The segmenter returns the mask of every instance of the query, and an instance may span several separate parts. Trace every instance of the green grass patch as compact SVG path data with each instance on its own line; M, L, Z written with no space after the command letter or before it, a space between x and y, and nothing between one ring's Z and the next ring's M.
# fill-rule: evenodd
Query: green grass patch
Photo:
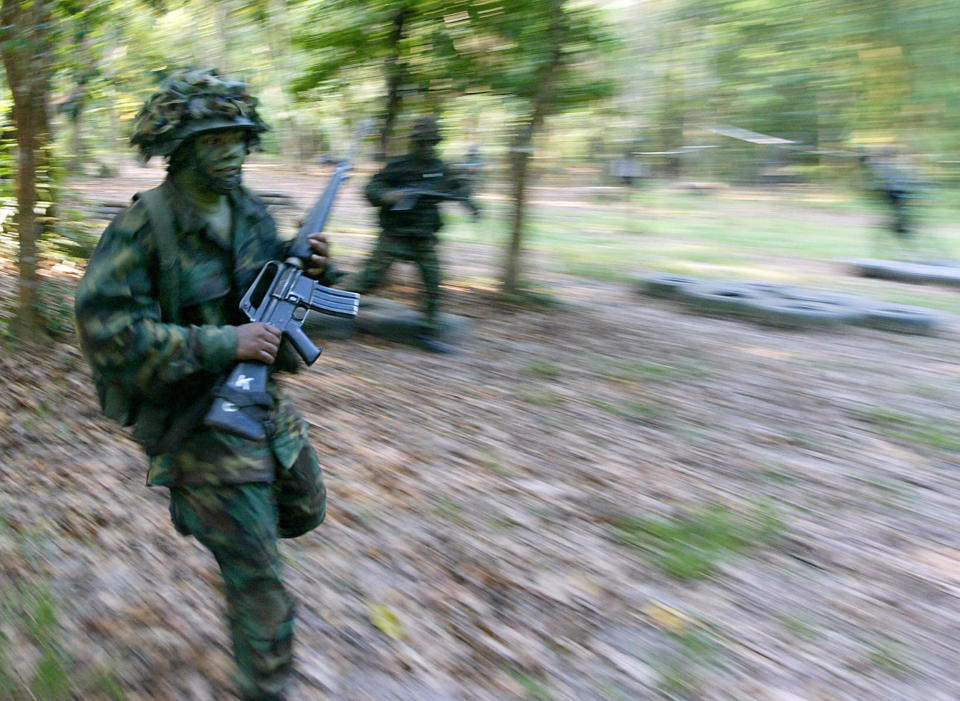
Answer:
M960 451L960 430L955 424L940 419L911 414L884 407L874 407L857 413L860 418L877 427L880 433L890 438L911 444L932 447L948 451Z
M539 360L535 360L526 368L525 373L531 376L546 379L558 379L561 374L560 368L554 363L547 361Z
M757 507L748 513L738 514L723 506L710 506L685 515L664 519L625 519L615 524L619 540L646 554L656 566L668 574L682 580L694 580L706 578L715 572L720 562L771 542L783 531L784 527L773 509L765 506Z
M531 701L550 701L552 695L542 679L522 671L514 669L510 669L509 674L524 690L524 699Z
M600 356L591 361L591 367L605 378L614 381L630 383L665 383L684 377L705 375L706 371L696 364L685 361L676 365L670 365L654 361L643 360L635 361L622 361Z
M796 637L808 641L813 641L821 638L822 636L805 618L793 616L781 616L780 621L786 630Z
M559 406L563 401L561 397L555 393L547 391L535 390L529 390L521 394L521 399L525 402L536 406L547 407L552 407Z
M0 576L0 695L0 701L19 701L24 700L63 701L80 698L124 700L125 694L115 675L106 667L81 670L61 640L60 605L48 582L44 578L10 580ZM35 557L34 549L43 547L42 534L14 533L0 514L0 536L14 539L16 547L29 562ZM15 668L12 662L15 645L18 657L32 660L31 664Z
M866 656L871 664L891 675L899 678L907 676L915 670L908 657L904 645L888 636L883 636L882 638L874 642L869 646Z
M720 647L717 641L708 631L694 627L680 633L669 633L674 649L654 661L653 665L659 674L658 689L664 697L670 699L700 698L704 690L702 679L703 671L717 662L720 654Z
M1 699L36 698L53 701L69 698L72 685L69 672L70 658L61 646L57 637L57 613L49 588L43 584L22 584L5 588L2 598L4 602L0 613L5 623L19 631L39 653L37 660L29 670L13 670L8 663L11 640L0 639L0 689L4 694Z

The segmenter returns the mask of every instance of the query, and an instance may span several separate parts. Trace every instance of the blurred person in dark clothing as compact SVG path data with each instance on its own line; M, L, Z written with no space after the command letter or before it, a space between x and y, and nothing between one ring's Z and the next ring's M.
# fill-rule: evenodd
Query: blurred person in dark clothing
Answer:
M916 196L916 180L894 150L886 149L875 154L862 154L860 161L865 170L866 186L887 208L889 213L888 228L894 239L902 246L910 246L913 242L914 234L911 207L912 201Z
M418 340L420 346L430 352L447 353L453 350L438 338L439 324L441 269L438 253L438 232L443 226L438 204L446 196L466 202L476 216L477 211L469 197L469 187L464 179L456 176L448 165L437 156L436 147L441 138L436 119L427 115L416 120L412 128L409 151L406 155L393 159L371 179L365 190L366 199L379 210L380 234L374 248L349 289L363 294L371 292L382 285L393 262L398 260L412 262L419 268L424 288L423 321ZM398 207L412 188L444 194L438 197L418 196L409 207Z

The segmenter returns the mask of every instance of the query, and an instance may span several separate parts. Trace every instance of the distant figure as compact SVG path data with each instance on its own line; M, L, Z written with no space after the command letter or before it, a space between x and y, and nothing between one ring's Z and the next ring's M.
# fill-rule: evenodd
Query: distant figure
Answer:
M618 179L623 186L631 188L635 185L635 181L643 176L642 165L635 160L634 154L632 149L628 148L620 159L614 160L610 165L610 175Z
M465 166L472 172L479 171L483 166L483 162L478 144L472 143L469 147L465 157Z
M864 154L859 159L865 170L867 188L886 204L890 211L889 228L894 238L902 245L909 245L913 239L912 221L910 207L912 198L916 196L915 180L901 162L897 160L895 152L887 150L876 155Z
M419 267L424 287L424 320L419 339L420 346L429 352L447 353L453 350L438 339L441 272L437 250L438 240L437 233L443 225L438 205L442 200L458 200L470 207L476 217L478 211L469 196L469 189L463 179L456 177L436 153L436 145L442 139L436 121L433 117L423 117L416 121L412 129L409 154L392 160L372 178L365 190L366 199L379 210L379 220L382 230L374 248L350 289L361 294L375 291L383 282L394 260L410 261Z

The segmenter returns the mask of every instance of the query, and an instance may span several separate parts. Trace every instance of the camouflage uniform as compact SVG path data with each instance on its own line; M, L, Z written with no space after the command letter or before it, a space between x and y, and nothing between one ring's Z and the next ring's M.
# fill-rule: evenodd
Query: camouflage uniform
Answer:
M141 199L116 217L102 236L78 288L75 307L82 348L96 376L126 386L140 403L135 435L160 431L207 398L217 378L236 363L238 325L245 323L237 303L266 261L284 258L285 246L262 202L241 186L227 195L232 216L232 232L226 240L210 231L169 177L158 190L170 212L176 240L180 301L176 324L160 306L158 233ZM307 440L307 426L271 378L267 389L276 402L266 421L266 441L253 441L199 425L187 431L171 450L150 456L147 484L170 487L170 515L179 533L194 536L214 554L223 576L240 690L245 699L280 699L292 665L293 600L283 587L277 541L306 533L324 520L325 492L317 459ZM296 370L296 356L284 341L273 368Z
M437 200L427 198L418 199L411 209L402 211L393 210L393 203L383 201L388 192L407 187L420 187L464 195L468 194L462 182L452 174L448 166L437 157L422 158L412 153L392 160L372 178L365 190L366 199L379 209L379 221L382 231L374 248L351 287L353 291L364 293L372 292L382 284L394 260L408 261L417 265L424 285L424 299L425 331L429 333L436 331L440 304L441 267L437 250L438 239L437 232L443 227ZM439 141L439 134L433 121L429 118L419 120L414 129L413 140Z

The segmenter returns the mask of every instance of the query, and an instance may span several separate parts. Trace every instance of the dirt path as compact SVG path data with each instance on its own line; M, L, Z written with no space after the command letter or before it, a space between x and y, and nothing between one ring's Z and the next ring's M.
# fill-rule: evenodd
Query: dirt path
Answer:
M544 270L543 277L566 303L561 310L507 308L469 285L450 285L448 307L474 321L474 337L458 356L439 358L368 338L326 342L322 360L285 384L308 420L325 468L330 500L329 521L316 532L285 547L290 585L300 603L296 699L639 699L947 699L960 697L960 680L953 670L960 645L960 506L957 337L916 338L863 330L834 333L788 333L682 314L669 304L640 298L626 287L557 276ZM0 394L0 514L9 527L0 533L4 580L49 580L62 609L63 644L82 668L110 667L131 699L220 699L229 668L212 563L199 546L172 533L162 493L143 488L143 462L132 444L98 417L76 348L62 343L43 360L8 354L0 363L9 388ZM709 504L726 506L734 518L769 515L769 533L729 552L707 579L683 581L657 567L655 553L629 546L620 528L634 519L696 514ZM453 280L492 273L496 251L463 245L447 253ZM694 558L703 545L693 537L661 533L652 545ZM36 651L6 627L24 664Z

